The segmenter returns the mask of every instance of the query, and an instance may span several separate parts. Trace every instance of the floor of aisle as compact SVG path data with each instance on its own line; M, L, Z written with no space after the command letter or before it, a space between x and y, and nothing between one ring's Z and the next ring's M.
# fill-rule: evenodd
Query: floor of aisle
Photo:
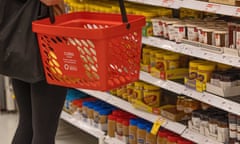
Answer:
M97 144L98 142L98 140L94 137L78 129L62 120L60 120L56 138L56 144ZM17 114L12 114L0 113L0 135L1 143L6 144L10 144L16 128L17 126L18 117Z

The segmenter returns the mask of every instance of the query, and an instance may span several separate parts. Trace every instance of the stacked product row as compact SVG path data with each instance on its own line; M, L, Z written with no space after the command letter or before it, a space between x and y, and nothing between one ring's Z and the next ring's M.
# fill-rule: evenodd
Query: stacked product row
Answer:
M66 101L65 106L65 110L73 115L77 119L91 126L99 129L107 133L108 137L113 137L127 144L192 144L192 142L182 138L178 135L164 129L157 130L153 135L152 133L152 129L156 130L156 128L153 128L153 124L147 121L127 112L121 110L115 107L97 99L89 96L84 93L80 92L76 90L70 89L68 92Z

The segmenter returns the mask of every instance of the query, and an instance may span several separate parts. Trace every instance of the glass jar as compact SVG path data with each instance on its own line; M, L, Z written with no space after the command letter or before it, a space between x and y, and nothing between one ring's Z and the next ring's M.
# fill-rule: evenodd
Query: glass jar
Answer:
M183 96L178 96L177 99L177 106L176 104L177 111L184 111L184 107L185 97Z

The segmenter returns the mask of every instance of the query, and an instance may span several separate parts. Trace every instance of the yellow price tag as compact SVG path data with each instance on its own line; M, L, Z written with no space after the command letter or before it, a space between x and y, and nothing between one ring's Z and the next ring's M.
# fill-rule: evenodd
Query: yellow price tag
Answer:
M157 135L159 129L165 121L165 119L164 118L160 118L155 121L151 130L151 132L153 135Z

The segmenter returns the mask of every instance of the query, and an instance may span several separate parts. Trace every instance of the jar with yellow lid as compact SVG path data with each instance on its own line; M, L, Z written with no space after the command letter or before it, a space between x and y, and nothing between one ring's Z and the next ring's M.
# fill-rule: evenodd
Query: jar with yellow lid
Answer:
M179 54L167 54L163 56L164 58L164 70L169 70L179 68L179 57L180 59Z
M153 107L159 107L160 105L160 88L149 84L145 84L144 86L143 97L143 102L147 105Z
M197 75L198 73L198 77L197 79L202 82L206 82L205 83L210 81L210 80L212 73L215 69L215 64L207 63L203 63L205 64L199 64L198 67L198 71Z
M198 75L197 76L198 72L198 65L205 63L206 63L206 61L200 60L192 60L194 61L190 61L189 66L189 79L196 79Z

